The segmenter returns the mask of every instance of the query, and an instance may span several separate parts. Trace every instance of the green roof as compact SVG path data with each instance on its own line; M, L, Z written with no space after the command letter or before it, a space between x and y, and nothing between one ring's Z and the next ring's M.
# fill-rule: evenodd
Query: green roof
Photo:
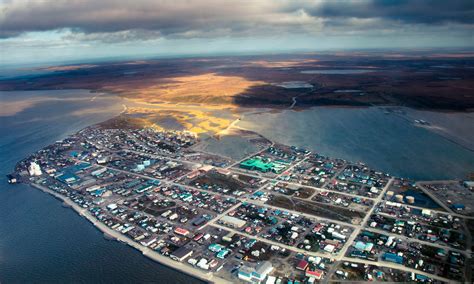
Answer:
M271 170L274 168L274 164L272 162L268 163L265 162L258 158L251 158L240 163L240 165L241 167L253 169L258 170L264 172Z

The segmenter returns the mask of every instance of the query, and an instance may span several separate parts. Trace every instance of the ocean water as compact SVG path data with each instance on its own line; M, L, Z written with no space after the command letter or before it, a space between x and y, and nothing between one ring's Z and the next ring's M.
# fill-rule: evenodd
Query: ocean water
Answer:
M145 283L202 283L198 280L148 259L139 252L119 242L106 240L101 232L71 209L62 207L62 202L40 191L25 185L8 185L5 175L10 173L17 161L51 143L92 124L103 121L116 115L122 111L121 101L115 97L102 94L96 94L83 90L60 91L0 92L0 276L0 283Z
M237 125L244 128L258 132L267 138L276 142L304 147L327 156L346 159L353 161L361 161L378 170L382 170L393 175L420 180L436 180L458 178L465 178L467 174L474 171L474 152L459 145L430 130L414 125L413 120L404 116L393 114L386 114L382 108L344 108L318 107L299 111L287 110L280 112L257 113L246 115ZM452 114L448 115L433 112L429 114L424 113L422 117L441 125L458 124L452 131L457 131L458 141L463 142L462 138L471 137L474 132L474 117L466 114Z

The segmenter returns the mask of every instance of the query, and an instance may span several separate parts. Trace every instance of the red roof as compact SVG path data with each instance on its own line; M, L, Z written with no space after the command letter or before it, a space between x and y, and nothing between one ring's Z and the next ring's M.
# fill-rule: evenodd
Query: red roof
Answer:
M189 231L185 229L181 228L176 228L174 232L177 234L185 236L190 233L189 232Z
M313 270L315 271L309 270L306 271L306 276L309 277L313 277L317 279L320 279L323 275L323 271L319 270Z
M196 241L200 240L204 235L203 233L200 233L196 235L193 240Z
M322 224L320 224L316 225L313 229L313 232L318 232L323 228Z
M307 267L308 266L308 262L304 260L300 260L298 263L298 264L296 268L300 270L305 270Z

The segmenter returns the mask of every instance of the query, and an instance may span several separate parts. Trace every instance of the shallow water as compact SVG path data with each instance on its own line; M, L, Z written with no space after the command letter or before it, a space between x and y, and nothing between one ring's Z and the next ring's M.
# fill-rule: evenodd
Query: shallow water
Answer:
M269 139L280 143L304 147L328 156L347 159L353 161L363 161L375 169L382 170L394 175L422 180L463 178L470 172L474 172L474 152L468 150L430 130L416 126L409 120L401 116L393 114L386 114L382 108L339 108L319 107L300 111L288 110L276 113L263 113L247 115L236 125L260 133ZM462 129L471 128L474 132L474 119L464 118L455 121L466 124ZM442 114L430 113L430 117L437 117L440 121L446 115Z

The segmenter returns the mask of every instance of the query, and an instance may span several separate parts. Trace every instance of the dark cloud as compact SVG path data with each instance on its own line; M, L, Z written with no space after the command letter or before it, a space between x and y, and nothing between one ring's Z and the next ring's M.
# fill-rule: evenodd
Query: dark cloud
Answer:
M128 30L155 30L164 35L170 35L190 33L195 34L223 28L242 30L242 26L258 22L266 16L260 13L265 10L261 8L262 5L251 2L225 1L211 0L197 1L193 0L179 1L161 0L163 1L143 0L130 1L126 0L84 0L74 1L52 0L50 1L12 1L3 5L2 14L0 20L1 32L5 35L17 34L28 31L43 31L67 28L76 29L86 33L113 32Z
M346 18L350 17L359 18L379 18L404 22L409 23L432 24L449 22L456 23L465 23L470 24L474 23L474 0L397 0L343 1L327 1L321 4L306 8L306 11L313 16L329 18L340 17Z
M474 0L358 0L350 1L338 0L334 1L286 0L245 0L241 1L211 0L81 0L39 0L33 1L17 0L1 2L0 29L0 38L12 37L29 31L45 31L63 29L70 29L75 34L69 37L84 40L102 40L106 42L123 41L161 37L190 38L197 38L231 36L253 36L301 33L313 34L317 33L346 34L353 32L394 29L405 32L414 26L427 24L436 25L454 24L469 25L463 29L471 29L474 22Z

